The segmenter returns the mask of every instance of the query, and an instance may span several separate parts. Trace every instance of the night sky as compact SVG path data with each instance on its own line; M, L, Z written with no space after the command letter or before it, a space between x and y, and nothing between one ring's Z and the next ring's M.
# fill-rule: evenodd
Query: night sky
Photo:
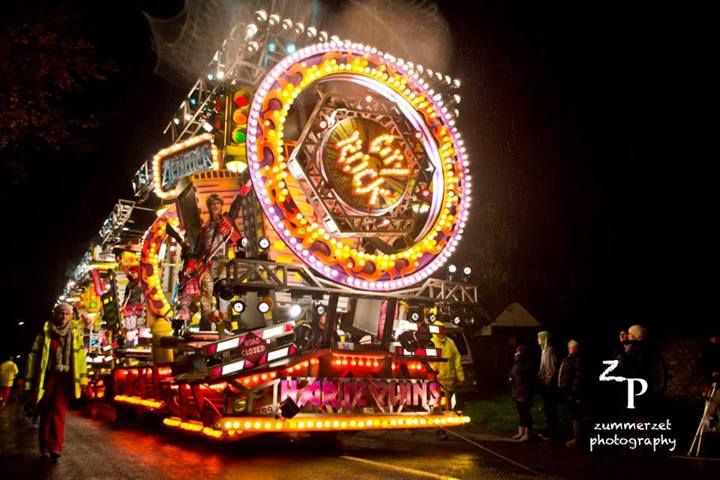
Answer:
M494 317L511 301L520 301L545 324L569 334L611 334L617 327L643 322L661 336L702 330L713 315L702 313L708 301L694 267L703 260L698 240L706 226L694 204L699 188L687 183L696 174L676 151L686 119L680 112L691 93L691 58L687 53L688 40L674 11L657 11L655 7L598 2L473 2L473 11L467 11L468 2L441 2L440 9L450 25L454 44L448 73L463 80L460 126L469 144L475 188L471 224L455 258L458 265L471 264L488 312ZM179 2L169 2L159 9L151 2L114 2L110 11L104 2L69 3L75 32L92 43L106 79L92 81L60 100L60 114L96 117L98 127L77 132L76 141L55 150L22 145L19 151L6 148L2 153L3 203L5 207L3 245L6 261L4 322L10 334L3 334L1 351L28 350L31 337L46 318L67 277L119 197L132 199L131 176L144 161L170 141L161 133L188 88L156 75L150 30L142 11L166 18L178 11ZM43 23L43 14L53 8L25 6L2 18L3 31L28 21Z

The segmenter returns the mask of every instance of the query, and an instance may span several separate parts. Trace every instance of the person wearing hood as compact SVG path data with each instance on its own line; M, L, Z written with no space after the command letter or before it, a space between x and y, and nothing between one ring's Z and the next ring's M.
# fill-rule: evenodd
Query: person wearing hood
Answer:
M82 333L78 331L72 319L73 307L66 303L60 303L53 309L53 320L45 323L43 330L36 338L31 352L28 358L25 389L32 392L40 414L39 439L41 455L49 454L55 461L62 453L66 412L71 400L80 398L82 391L88 384L86 358Z
M537 333L537 342L541 349L541 353L539 369L537 375L537 382L538 392L541 396L543 400L543 407L546 420L546 427L544 432L539 435L543 439L550 439L556 437L557 425L557 383L558 363L557 356L551 342L551 335L549 331L544 330Z
M508 375L508 380L511 386L511 396L515 402L519 418L519 423L518 432L512 439L523 442L527 441L531 438L532 422L531 409L533 394L534 372L532 363L526 346L521 345L516 348L514 356L514 363Z

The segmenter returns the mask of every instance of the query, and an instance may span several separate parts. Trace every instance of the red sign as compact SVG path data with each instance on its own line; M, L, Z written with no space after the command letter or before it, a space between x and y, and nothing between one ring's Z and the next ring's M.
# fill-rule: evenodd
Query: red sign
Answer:
M253 363L257 363L268 351L268 345L266 341L252 333L248 333L242 343L239 347L242 357Z

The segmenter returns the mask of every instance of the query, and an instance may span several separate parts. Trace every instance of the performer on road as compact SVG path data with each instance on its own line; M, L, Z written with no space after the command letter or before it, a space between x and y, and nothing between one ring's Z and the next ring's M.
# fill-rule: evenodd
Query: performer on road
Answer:
M6 406L9 400L16 375L18 374L18 367L14 362L12 356L9 356L6 361L0 364L0 405Z
M41 455L49 454L54 461L61 456L63 447L66 412L72 398L80 398L82 390L87 386L86 363L86 354L83 343L82 333L77 330L72 319L73 309L68 303L61 303L53 310L53 320L45 323L42 332L36 338L28 359L25 389L32 392L40 414L39 441Z

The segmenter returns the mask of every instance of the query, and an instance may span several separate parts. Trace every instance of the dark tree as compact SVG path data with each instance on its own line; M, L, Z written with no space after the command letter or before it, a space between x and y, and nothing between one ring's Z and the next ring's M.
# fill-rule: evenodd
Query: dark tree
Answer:
M104 79L109 68L100 61L94 44L84 31L82 14L71 6L33 4L9 6L0 31L0 106L3 114L0 118L0 158L5 169L14 181L21 180L26 171L25 163L41 153L62 150L72 150L83 147L83 133L97 125L96 119L78 100L79 95L88 85Z

